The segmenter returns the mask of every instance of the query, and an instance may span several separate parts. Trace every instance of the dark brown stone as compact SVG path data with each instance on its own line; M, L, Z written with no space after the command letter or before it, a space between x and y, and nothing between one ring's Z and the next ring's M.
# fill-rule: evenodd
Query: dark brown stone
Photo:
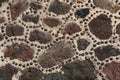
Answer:
M43 19L43 23L44 23L51 28L56 27L61 24L61 21L60 20L55 18L49 18L51 17Z
M61 2L58 0L54 0L50 5L49 10L48 8L49 12L52 12L58 15L63 15L67 13L68 13L71 8L72 7L68 4L63 2Z
M40 3L36 2L31 2L30 5L31 8L35 10L38 10L42 8L42 4L41 6Z
M4 17L0 17L0 23L1 23L5 22L5 18Z
M95 18L91 21L90 22L89 24L90 32L98 38L104 40L105 39L109 39L111 37L112 33L112 28L113 28L111 24L111 19L106 16L107 15L101 14L99 16Z
M4 55L5 57L9 57L11 59L18 59L22 61L27 61L33 58L34 52L34 50L28 46L22 43L21 44L15 43L11 44L13 45L9 45L7 46L7 50L6 50Z
M82 61L75 61L71 63L64 65L62 69L64 72L64 80L97 80L97 72L94 67L93 63L89 60L86 60Z
M72 35L73 34L81 31L81 29L79 25L75 23L68 23L68 25L67 23L63 32L63 34L67 34Z
M97 56L99 60L103 60L112 56L115 56L120 55L120 50L111 45L106 45L108 46L102 46L98 47L94 50L95 52L96 57Z
M118 62L110 62L112 63L108 63L104 66L103 71L106 75L109 80L120 80L120 63Z
M13 21L16 20L19 15L27 9L27 5L25 1L19 1L15 4L11 4L10 6L11 16Z
M22 26L18 25L11 24L7 26L6 29L6 35L10 36L8 37L15 36L20 36L24 34L24 28Z
M120 25L119 23L116 27L116 32L119 36L120 34Z
M4 38L2 34L0 32L0 40L1 42Z
M19 80L40 80L40 79L43 75L43 73L38 69L33 67L29 67L31 68L28 68L22 71L22 75L20 76Z
M22 18L23 21L28 22L32 22L36 24L37 24L39 20L39 16L37 15L38 16L30 15L23 15Z
M52 39L52 37L49 33L36 30L35 30L31 32L30 35L29 40L32 41L38 41L39 43L43 43L44 44L49 43Z
M17 74L18 70L18 69L14 67L9 64L5 64L7 65L0 67L0 80L12 80L13 75L16 74Z
M96 6L103 9L109 10L110 12L115 13L120 9L120 6L114 3L116 2L113 0L93 0L93 2L95 5Z
M40 65L45 68L53 67L54 66L61 63L62 61L73 56L74 54L74 52L72 48L69 43L65 42L61 42L57 43L52 47L47 50L46 49L46 53L45 51L41 56L40 54L39 61Z

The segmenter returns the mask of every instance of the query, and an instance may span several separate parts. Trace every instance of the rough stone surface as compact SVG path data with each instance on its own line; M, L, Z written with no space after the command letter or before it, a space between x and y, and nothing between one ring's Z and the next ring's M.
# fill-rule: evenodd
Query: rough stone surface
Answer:
M64 65L62 69L64 72L64 80L96 80L96 76L97 78L96 74L97 72L94 68L94 66L90 60L86 60L84 61L75 61L71 63Z
M111 80L120 80L120 63L116 62L112 62L107 64L106 64L104 68L103 67L103 72L106 74L108 79Z
M77 42L77 46L78 50L85 50L88 46L90 43L91 42L89 42L85 39L78 39Z
M39 20L39 16L37 15L38 16L28 15L23 15L22 18L23 21L28 22L32 22L36 24L37 24Z
M9 64L5 64L7 65L0 67L0 80L12 80L12 76L15 74L17 74L18 69L14 67Z
M35 10L38 10L42 8L42 4L41 6L40 3L36 2L31 2L30 5L31 8Z
M74 54L74 52L70 45L70 43L64 42L60 42L58 43L57 43L52 47L47 50L46 51L46 52L41 55L40 54L39 61L40 65L45 68L53 67L54 66L60 63L64 60L73 56Z
M19 1L19 2L15 4L11 4L10 9L11 13L11 17L13 21L16 20L19 15L27 9L27 6L25 1Z
M99 16L95 18L91 21L90 22L89 24L90 32L98 38L104 40L105 39L109 39L111 37L112 33L112 28L113 28L111 24L111 19L106 16L107 15L101 14Z
M66 24L63 34L67 34L71 35L75 33L80 32L82 30L78 24L74 23L70 23Z
M23 71L22 70L22 74L19 79L20 80L40 80L40 79L43 75L43 73L39 70L37 68L31 67L29 68L28 68Z
M120 55L120 50L111 45L106 45L108 46L101 46L96 48L95 50L95 54L98 58L99 60L103 60L112 56L115 56Z
M77 18L85 18L89 13L89 9L87 8L82 8L84 9L80 9L76 10L75 15Z
M51 28L56 27L61 24L61 21L60 20L55 18L49 18L51 17L43 19L43 23L44 23Z
M14 24L16 25L12 24L9 24L6 28L6 35L10 36L8 37L15 36L20 36L24 34L24 28L22 26L18 25Z
M60 73L52 73L47 75L46 76L45 74L44 79L41 80L63 80L63 75Z
M48 12L52 12L59 15L63 15L67 13L68 13L71 8L72 7L68 4L63 2L61 2L58 0L54 0L54 2L52 2L48 10L50 11Z
M32 41L38 41L39 43L43 43L44 44L49 43L52 39L52 37L49 33L36 30L35 30L31 32L30 35L29 40Z
M116 27L116 32L119 36L120 34L120 25L119 23Z
M11 59L18 59L22 61L27 61L33 58L34 51L33 50L33 49L26 45L22 43L21 44L15 43L11 44L13 45L9 45L7 46L7 50L6 50L4 55L5 57L9 57Z
M116 4L115 4L114 0L93 0L93 2L95 5L96 6L100 8L108 10L113 13L116 13L119 9L120 11L120 6L119 6Z
M4 17L0 17L0 23L1 23L5 22L5 18Z

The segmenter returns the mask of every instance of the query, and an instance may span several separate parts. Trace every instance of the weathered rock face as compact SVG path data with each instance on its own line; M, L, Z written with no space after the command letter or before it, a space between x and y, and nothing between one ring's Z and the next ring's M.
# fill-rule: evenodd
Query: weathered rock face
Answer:
M103 9L109 10L110 12L115 13L120 9L120 6L116 5L114 1L115 0L93 0L93 3L96 4L94 5Z
M43 19L43 23L44 23L51 28L56 27L61 24L61 21L60 20L56 18L52 18L48 17L48 18Z
M39 70L37 68L31 67L29 68L28 68L23 71L22 70L22 74L19 79L20 80L40 80L40 79L43 75L43 73Z
M31 8L35 10L38 10L42 8L42 4L41 6L40 3L36 2L31 2L30 5Z
M14 67L9 64L5 64L7 65L0 67L0 80L12 80L13 75L16 74L17 74L18 70L18 69Z
M25 1L19 1L19 2L15 4L11 4L10 8L12 20L14 20L12 21L16 20L19 15L26 10L28 6L27 5Z
M41 80L63 80L63 75L60 73L52 73L47 75L46 76L45 74L44 79Z
M111 45L106 45L108 46L101 46L96 48L95 50L95 54L98 58L99 60L103 60L112 56L115 56L120 55L120 50Z
M55 1L51 3L49 9L48 8L49 12L52 12L59 15L63 15L67 13L68 13L71 8L72 7L68 4L63 2L61 2L58 0L53 0Z
M37 15L38 16L30 15L23 15L22 18L23 21L28 22L32 22L36 24L37 24L39 20L39 16Z
M67 34L71 35L75 33L80 32L82 30L78 24L74 23L68 23L68 25L67 23L63 32L63 34Z
M33 50L33 49L26 45L22 43L21 44L15 43L11 44L13 45L9 45L7 46L7 50L6 50L4 55L5 57L9 57L11 59L18 59L22 61L27 61L33 58L34 51Z
M119 36L120 34L120 25L119 23L116 27L116 32Z
M89 42L85 39L78 39L77 42L77 46L78 50L85 50L88 46L90 43L91 42Z
M106 75L108 79L113 80L120 80L120 63L116 62L112 62L107 64L106 64L104 68L103 67L103 71Z
M89 9L87 8L82 8L84 9L80 9L76 10L75 15L77 18L85 18L89 13Z
M15 36L20 36L24 34L24 28L23 27L19 25L9 24L6 28L6 35L10 36L8 37Z
M107 15L101 14L99 16L95 18L91 21L90 20L89 26L90 32L98 38L104 40L105 39L109 39L111 37L112 33L112 28L113 28L111 24L111 19L106 16Z
M35 30L31 32L30 35L29 40L32 41L38 41L39 43L43 43L44 44L49 43L52 39L52 37L49 33L36 30Z
M38 60L41 66L45 68L53 67L54 66L61 63L62 61L73 56L74 54L74 52L69 43L65 42L60 42L58 43L57 43L52 47L47 50L46 51L46 52L41 55L40 54L39 60Z
M96 76L97 78L96 74L97 76L96 71L97 70L95 70L93 65L91 61L87 60L83 61L75 61L71 63L64 65L62 69L64 72L64 79L67 80L96 80Z

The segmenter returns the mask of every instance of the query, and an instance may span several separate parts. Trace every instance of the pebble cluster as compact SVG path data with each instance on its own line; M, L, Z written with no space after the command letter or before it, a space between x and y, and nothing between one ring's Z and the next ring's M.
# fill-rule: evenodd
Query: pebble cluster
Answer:
M120 80L120 0L0 0L0 80Z

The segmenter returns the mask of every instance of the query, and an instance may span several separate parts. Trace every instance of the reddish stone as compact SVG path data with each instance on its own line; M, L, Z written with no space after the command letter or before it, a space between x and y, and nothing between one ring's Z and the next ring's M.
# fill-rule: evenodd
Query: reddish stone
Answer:
M44 44L49 43L52 39L52 37L49 33L36 30L35 30L31 32L30 35L29 40L32 41L38 41L39 43L43 43Z
M19 80L40 80L40 79L43 75L43 73L38 69L33 67L29 67L31 68L28 68L22 71L22 75L20 76Z
M20 36L24 34L24 28L22 26L18 25L11 24L7 26L6 29L6 35L10 36L8 37L15 36Z
M94 50L95 52L96 57L97 56L99 60L103 60L112 56L115 56L120 55L120 50L111 45L106 45L108 46L102 46L98 47Z
M40 65L45 68L53 67L54 66L61 63L62 61L73 56L74 54L74 52L70 44L71 43L64 42L60 42L58 43L57 43L52 47L46 50L46 52L44 52L41 56L40 54L39 61Z
M120 25L119 23L116 27L116 32L119 36L120 34Z
M113 0L93 0L93 3L96 4L94 5L103 9L109 10L110 12L115 13L120 9L120 6L114 3L116 2Z
M106 64L103 69L103 71L106 75L109 80L120 80L120 63L118 62L112 62L107 64Z
M81 31L81 29L79 25L75 23L68 23L67 25L66 23L65 29L63 33L63 34L67 34L72 35L73 34Z
M22 61L27 61L33 58L34 52L34 50L28 46L22 43L18 44L19 43L12 43L14 44L10 45L7 46L7 50L6 50L4 55L5 57L9 57L11 59L18 59Z
M13 75L16 74L17 74L18 70L18 69L14 67L9 64L5 64L7 65L0 67L0 80L12 80Z
M61 21L60 20L55 18L49 18L51 17L43 19L43 23L44 23L48 26L52 28L55 27L56 27L61 24Z
M100 14L99 16L95 18L91 21L90 22L89 24L90 32L98 38L101 39L109 39L111 37L112 33L112 28L113 28L111 24L111 19L106 16L108 15Z
M17 2L16 4L11 4L10 6L11 16L13 21L17 19L17 18L21 13L27 9L27 5L25 1L23 1L19 2L21 1Z
M1 23L5 22L5 18L4 17L0 17L0 23Z

